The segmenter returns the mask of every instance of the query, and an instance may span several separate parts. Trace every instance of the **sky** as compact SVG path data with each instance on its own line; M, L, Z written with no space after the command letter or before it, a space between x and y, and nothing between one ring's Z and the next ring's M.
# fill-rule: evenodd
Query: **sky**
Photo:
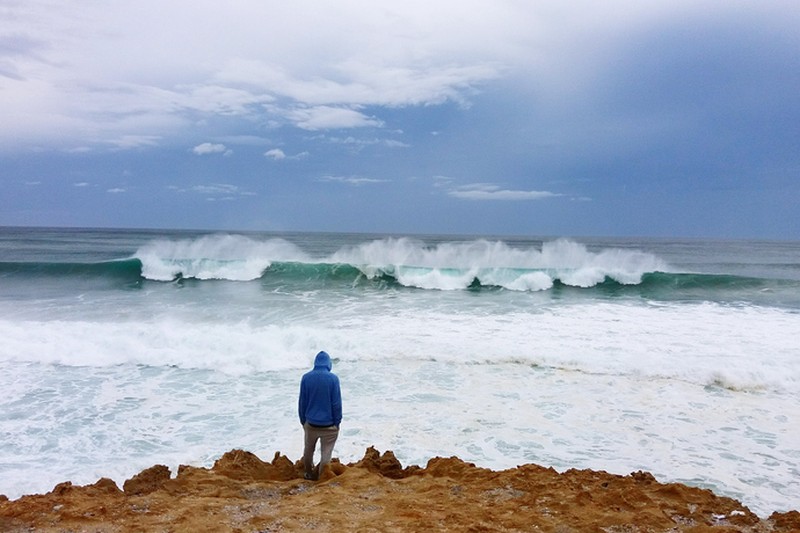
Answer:
M549 2L522 0L340 0L124 1L0 0L0 225L279 231L343 231L364 233L800 239L800 4L796 1L682 0Z

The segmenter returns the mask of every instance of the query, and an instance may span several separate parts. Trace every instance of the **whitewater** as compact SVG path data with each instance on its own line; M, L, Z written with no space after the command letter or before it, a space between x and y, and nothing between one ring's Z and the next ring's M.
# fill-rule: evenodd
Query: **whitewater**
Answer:
M645 469L662 481L680 481L738 499L760 515L800 508L800 355L800 243L686 240L226 233L167 231L0 228L0 493L12 497L49 490L62 480L85 485L105 475L121 482L152 464L207 466L231 448L245 448L268 460L277 451L299 459L303 434L295 411L300 378L320 349L330 352L343 387L344 419L335 455L345 462L359 460L367 446L393 450L403 464L424 464L431 456L455 456L495 470L530 462L561 469L592 468L622 474Z

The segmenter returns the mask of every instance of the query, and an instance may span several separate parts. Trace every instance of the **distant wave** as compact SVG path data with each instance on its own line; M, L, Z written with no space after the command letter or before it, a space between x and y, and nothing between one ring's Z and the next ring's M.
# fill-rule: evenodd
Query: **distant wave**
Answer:
M657 257L643 252L615 249L591 252L583 245L565 239L544 243L541 249L531 248L526 249L514 248L501 241L480 240L439 244L433 247L410 238L382 239L342 248L328 257L312 258L293 244L281 239L256 241L240 236L208 236L200 239L185 241L157 241L142 247L135 255L142 263L142 276L147 279L165 281L180 279L217 279L245 281L283 276L289 281L340 280L354 282L375 280L390 281L401 286L427 289L450 290L483 287L500 287L512 290L533 291L550 289L556 281L569 286L591 287L610 279L623 284L638 284L646 273L666 270L666 265Z
M690 294L694 291L756 290L777 285L776 281L730 275L670 272L671 268L655 255L633 250L610 248L592 252L583 244L563 239L543 243L541 248L515 248L501 241L476 240L427 246L420 241L406 238L377 240L343 248L327 257L312 258L297 246L283 239L260 241L237 235L213 235L189 240L157 240L144 245L131 258L95 263L0 263L0 275L101 278L124 283L222 280L233 281L255 281L307 288L316 285L321 289L330 284L339 284L434 290L464 290L503 289L517 291L556 291L570 288L595 289L609 294L633 289L667 296L669 292Z
M106 278L114 280L135 281L142 279L142 262L135 258L120 260L99 262L93 263L67 262L0 262L0 276L49 277L63 277Z

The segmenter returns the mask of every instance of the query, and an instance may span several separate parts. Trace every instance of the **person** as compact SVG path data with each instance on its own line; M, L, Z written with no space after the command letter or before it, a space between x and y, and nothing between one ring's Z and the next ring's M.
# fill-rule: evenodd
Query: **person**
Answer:
M338 437L342 414L342 405L340 385L338 376L332 372L332 362L330 357L325 351L321 351L315 356L314 369L304 374L301 380L298 407L299 418L304 430L304 448L303 459L305 479L317 480L326 464L330 462L334 446ZM317 441L320 441L321 459L318 465L314 467L314 457Z

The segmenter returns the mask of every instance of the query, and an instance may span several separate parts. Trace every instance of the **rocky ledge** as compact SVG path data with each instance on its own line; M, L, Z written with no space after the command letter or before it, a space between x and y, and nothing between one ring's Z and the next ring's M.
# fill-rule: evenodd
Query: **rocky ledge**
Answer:
M125 482L121 490L113 480L102 478L92 485L77 486L65 481L45 495L28 495L12 501L0 495L0 531L9 532L223 532L324 531L337 532L473 531L618 532L800 532L800 513L792 511L760 518L736 500L715 495L712 491L673 483L660 483L649 473L637 472L624 476L589 470L559 471L531 464L501 471L483 469L454 457L430 459L425 467L403 467L390 450L382 454L370 447L360 461L347 465L334 461L316 482L303 480L301 465L278 453L267 463L248 451L233 450L223 455L210 469L181 465L175 475L163 464L150 467Z

